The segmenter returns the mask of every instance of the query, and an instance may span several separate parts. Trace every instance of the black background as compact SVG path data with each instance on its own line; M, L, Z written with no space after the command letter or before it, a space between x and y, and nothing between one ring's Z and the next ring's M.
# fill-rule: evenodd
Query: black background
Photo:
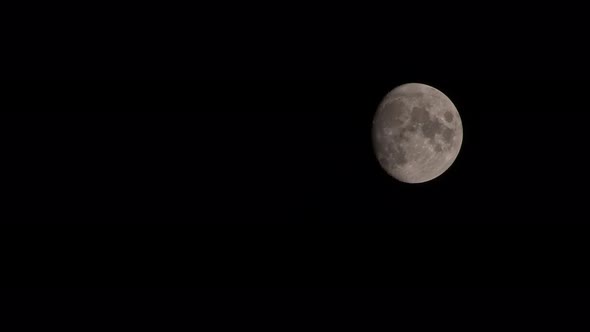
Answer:
M417 316L414 321L423 323L425 312L455 311L451 321L484 314L518 316L533 303L566 303L580 310L585 302L580 295L589 277L584 266L588 255L585 193L587 186L587 69L577 20L564 16L565 24L557 24L538 12L521 16L511 10L500 16L463 15L460 21L433 11L433 16L403 21L361 15L313 12L315 19L287 19L279 14L251 20L235 8L225 21L197 19L157 20L147 14L132 16L150 23L95 23L84 15L76 16L80 22L37 29L19 28L4 68L0 93L2 157L2 209L3 283L27 309L32 301L44 308L63 300L63 311L80 313L75 304L82 302L97 312L149 311L168 303L177 316L220 316L219 323L241 316L264 322L277 315L282 323L327 317L327 321L348 322L346 312L370 311L369 318L358 319L359 326L391 316ZM446 173L431 182L415 185L398 183L383 172L374 157L370 137L372 117L382 97L397 85L414 81L434 86L449 96L461 113L465 138L458 159Z
M220 322L227 311L268 323L268 318L247 314L248 310L287 315L319 310L318 318L355 307L354 303L371 303L367 310L378 318L395 309L418 317L422 311L456 310L476 315L483 307L526 306L530 299L564 302L577 308L585 302L576 288L587 286L586 258L588 226L585 222L584 189L587 183L584 128L588 117L582 108L585 83L557 80L535 81L448 81L426 80L449 95L460 109L465 131L464 144L456 162L444 175L428 183L413 185L398 183L381 170L373 154L370 137L372 116L383 95L402 81L363 80L140 82L70 82L16 83L5 88L3 122L3 244L6 268L2 278L7 289L26 288L32 301L64 301L63 309L86 299L94 306L144 311L146 303L173 302L169 310L197 310L202 316L221 315ZM468 303L482 303L475 309Z

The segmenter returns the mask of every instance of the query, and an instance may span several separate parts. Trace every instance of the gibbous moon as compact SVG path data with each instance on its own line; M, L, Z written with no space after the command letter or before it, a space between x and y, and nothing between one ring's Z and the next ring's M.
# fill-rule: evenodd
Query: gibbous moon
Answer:
M455 106L447 96L440 91L430 86L417 83L410 83L399 86L387 94L380 104L374 117L372 133L374 150L380 164L386 172L398 180L407 183L420 183L429 181L441 175L453 164L461 148L463 137L463 129L461 119Z

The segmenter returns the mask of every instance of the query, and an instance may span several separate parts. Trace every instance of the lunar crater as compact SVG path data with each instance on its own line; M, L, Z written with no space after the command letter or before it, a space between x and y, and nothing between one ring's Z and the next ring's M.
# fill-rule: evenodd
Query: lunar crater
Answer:
M447 122L452 122L454 117L452 113L450 111L446 111L448 112L445 112L444 117Z

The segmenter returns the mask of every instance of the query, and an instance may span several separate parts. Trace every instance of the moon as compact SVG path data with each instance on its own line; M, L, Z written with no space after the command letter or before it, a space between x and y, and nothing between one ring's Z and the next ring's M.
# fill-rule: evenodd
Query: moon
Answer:
M388 93L383 99L378 108L373 120L372 134L374 151L381 166L389 175L402 182L409 183L422 183L435 179L448 170L458 156L463 140L463 128L461 118L455 106L445 94L431 86L418 83L409 83L397 87Z

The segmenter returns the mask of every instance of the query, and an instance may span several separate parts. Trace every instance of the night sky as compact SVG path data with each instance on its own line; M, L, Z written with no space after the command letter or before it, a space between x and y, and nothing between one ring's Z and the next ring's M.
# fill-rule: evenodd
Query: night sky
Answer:
M379 167L371 145L371 119L382 97L404 80L256 80L145 82L22 82L4 87L2 127L5 174L4 223L19 230L53 234L63 241L99 248L112 236L114 249L104 248L95 254L109 257L143 248L149 252L181 251L176 258L203 257L213 265L230 258L237 264L247 264L236 257L251 256L252 278L211 278L221 285L264 285L267 279L258 277L276 268L278 275L267 282L283 285L318 285L397 286L399 279L417 285L532 285L550 276L532 271L574 261L585 253L585 188L587 184L585 91L588 83L559 80L530 81L520 80L419 80L438 88L452 98L462 117L465 138L458 158L448 171L431 182L413 185L396 182ZM468 280L421 273L444 264L451 274L474 273ZM418 269L400 274L393 262ZM339 269L356 270L332 280ZM178 284L199 284L199 279L187 281L181 277ZM278 271L297 268L298 277ZM227 263L221 271L240 268ZM520 263L533 264L532 270L524 269ZM126 284L124 278L105 281ZM580 274L567 281L576 284Z
M28 39L20 37L0 75L0 144L2 153L1 220L3 282L7 288L45 288L49 298L65 296L75 302L98 296L97 303L129 303L158 298L188 310L196 297L204 312L223 316L229 302L234 313L248 307L273 314L283 305L296 314L299 307L317 306L317 312L336 303L371 303L373 316L393 310L420 315L426 302L434 312L456 300L465 308L482 301L500 307L527 299L542 299L550 290L586 288L589 226L587 221L589 90L587 55L579 38L545 24L543 29L513 21L520 29L501 30L494 18L472 37L477 16L462 24L402 24L396 27L378 19L355 20L334 14L344 25L305 22L306 28L292 28L280 17L268 23L224 25L225 30L201 20L178 20L179 27L144 29L129 24L109 31L67 27L53 34L43 29ZM383 96L398 85L411 82L428 84L442 91L454 102L462 118L464 137L460 154L448 171L428 183L410 185L396 181L382 170L372 150L371 120Z

